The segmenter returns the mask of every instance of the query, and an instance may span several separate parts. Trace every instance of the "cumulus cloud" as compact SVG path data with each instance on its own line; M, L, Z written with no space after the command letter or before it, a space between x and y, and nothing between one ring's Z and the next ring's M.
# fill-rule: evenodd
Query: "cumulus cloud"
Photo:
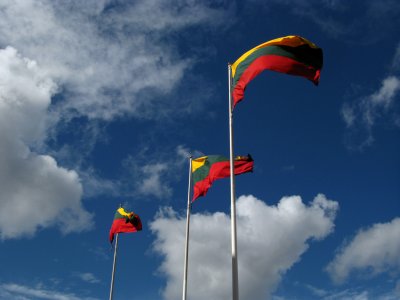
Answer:
M381 86L378 90L367 96L358 100L357 102L343 104L341 112L342 117L346 125L349 130L348 137L351 143L356 143L355 147L362 148L371 145L374 140L372 130L378 118L383 116L387 116L391 114L390 108L392 108L400 91L400 78L396 76L389 76L382 80Z
M265 299L275 290L281 279L282 275L296 263L308 248L311 240L321 240L333 231L335 215L338 209L338 203L327 199L324 195L319 194L308 205L304 204L299 196L283 197L276 206L270 206L253 196L241 196L237 201L237 213L240 293L242 299ZM231 294L230 219L227 214L220 212L211 214L203 213L193 214L191 218L188 284L188 295L190 299L229 299ZM169 207L159 213L149 226L156 237L153 247L163 258L159 271L168 278L163 294L164 299L177 299L181 296L182 283L185 231L185 217L179 215Z
M91 225L91 215L83 208L81 203L82 187L76 172L62 168L57 163L51 156L38 154L31 150L34 145L42 143L46 134L46 114L52 96L56 89L56 85L39 67L36 62L23 57L13 48L0 49L0 197L0 239L13 238L33 235L37 229L52 226L58 226L63 233L88 229Z
M375 275L387 272L393 272L398 273L400 270L400 261L399 257L400 249L400 241L398 237L400 236L400 218L394 218L391 222L374 224L372 227L359 231L353 239L342 247L333 260L327 267L328 273L335 282L340 283L344 282L352 272L368 271L368 275Z

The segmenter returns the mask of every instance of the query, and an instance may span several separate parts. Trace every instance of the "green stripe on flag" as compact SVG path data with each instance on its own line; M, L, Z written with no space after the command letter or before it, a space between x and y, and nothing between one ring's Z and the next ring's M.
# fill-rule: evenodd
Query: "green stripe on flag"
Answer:
M297 61L313 67L316 69L322 69L322 50L319 48L312 48L308 45L302 45L298 47L292 47L281 45L270 45L256 50L243 61L238 65L233 80L233 86L235 86L237 82L240 78L243 73L249 66L253 61L262 56L273 55L281 56L290 58Z

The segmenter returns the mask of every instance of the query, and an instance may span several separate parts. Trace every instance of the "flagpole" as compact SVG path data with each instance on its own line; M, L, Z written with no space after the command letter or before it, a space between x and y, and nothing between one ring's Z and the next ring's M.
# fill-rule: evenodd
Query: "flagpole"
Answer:
M113 267L112 271L111 284L109 300L112 300L113 296L114 281L115 275L116 262L117 256L118 241L119 233L116 234L115 243L114 252Z
M187 280L188 264L189 242L189 233L190 217L191 205L192 183L192 156L190 156L189 159L189 170L188 185L187 206L187 211L186 230L185 251L184 269L183 286L183 291L182 300L186 300L187 290Z
M231 205L231 241L232 263L232 300L239 300L238 283L238 267L237 250L237 246L236 235L237 237L236 228L236 209L235 202L236 198L235 193L235 182L234 167L233 134L233 116L232 93L231 89L232 85L231 73L232 74L231 64L229 62L228 67L228 80L229 102L229 122L230 144L230 183Z

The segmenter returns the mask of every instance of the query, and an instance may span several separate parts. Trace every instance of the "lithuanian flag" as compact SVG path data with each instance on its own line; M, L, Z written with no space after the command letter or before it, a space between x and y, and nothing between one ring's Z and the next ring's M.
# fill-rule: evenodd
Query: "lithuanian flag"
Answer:
M304 77L310 80L317 86L320 78L320 73L323 63L323 54L322 49L306 39L299 36L286 36L269 41L257 46L243 54L232 66L232 76L233 98L234 106L244 98L244 92L248 83L264 70L269 70Z
M124 209L125 208L120 207L116 212L114 218L111 229L110 230L109 237L110 243L112 243L114 238L115 233L121 233L136 232L142 230L142 225L140 217L133 212L131 212L127 213Z
M205 156L192 160L192 177L193 183L194 193L192 201L195 201L199 197L205 195L212 184L215 180L231 176L230 175L230 163L229 159L223 156L216 155L212 155L208 156ZM253 170L253 166L254 162L250 155L246 156L238 156L234 158L234 171L235 175L254 171Z

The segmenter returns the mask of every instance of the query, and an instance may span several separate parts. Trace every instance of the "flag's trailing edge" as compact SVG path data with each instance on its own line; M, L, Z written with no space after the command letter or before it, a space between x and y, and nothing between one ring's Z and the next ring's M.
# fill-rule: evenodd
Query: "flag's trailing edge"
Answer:
M133 212L131 212L127 213L124 209L125 208L120 207L116 212L114 218L110 231L109 236L110 243L112 243L114 239L114 235L117 233L121 233L136 232L142 230L142 223L140 217Z
M323 54L322 49L306 39L299 36L286 36L269 41L257 46L243 54L232 66L233 107L244 98L244 92L248 83L264 70L269 70L304 77L310 80L317 86L320 78L320 72L323 65Z
M193 186L194 192L192 201L195 201L199 197L205 195L212 184L215 180L228 177L230 176L230 163L229 159L223 156L216 155L212 155L208 156L205 156L192 160L192 174ZM234 158L234 172L236 176L243 173L252 172L253 168L254 162L250 155L246 156L238 156Z

